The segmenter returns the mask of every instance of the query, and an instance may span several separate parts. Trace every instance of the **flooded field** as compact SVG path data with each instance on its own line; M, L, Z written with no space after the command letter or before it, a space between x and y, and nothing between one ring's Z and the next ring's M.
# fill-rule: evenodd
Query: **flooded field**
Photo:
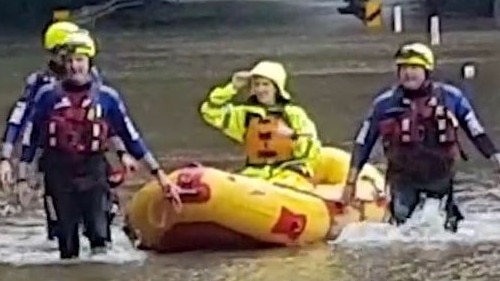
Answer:
M197 110L202 99L214 85L227 81L233 71L249 67L259 59L268 58L282 60L290 71L291 79L290 90L317 123L324 144L348 148L356 127L368 109L370 101L377 91L393 81L392 57L398 45L406 40L427 40L421 24L410 25L407 33L394 35L386 31L365 31L356 20L328 14L328 6L279 22L253 22L229 26L223 23L206 25L172 26L160 30L96 31L101 49L97 62L113 85L122 91L136 120L148 142L168 167L191 159L219 166L236 165L240 159L238 148L202 123ZM467 219L457 235L450 235L432 227L422 234L418 229L396 230L386 225L351 225L337 241L301 249L292 249L215 253L190 253L165 256L149 255L133 250L116 225L116 245L108 259L66 266L49 266L35 265L24 267L0 266L0 281L18 281L39 279L59 281L149 280L153 281L228 280L248 281L285 280L342 280L497 280L500 273L498 250L500 235L500 192L496 176L488 165L466 142L471 161L462 165L458 186L458 197ZM435 49L440 61L439 74L452 79L457 79L462 62L473 61L479 65L478 78L472 82L474 103L495 140L500 141L499 95L500 81L496 72L500 64L500 33L482 19L475 26L472 21L446 22L442 45ZM55 244L45 241L43 221L39 215L4 221L0 228L0 261L17 265L54 263ZM20 94L23 76L44 64L36 36L0 38L0 84L2 88L0 113L5 114L8 106Z

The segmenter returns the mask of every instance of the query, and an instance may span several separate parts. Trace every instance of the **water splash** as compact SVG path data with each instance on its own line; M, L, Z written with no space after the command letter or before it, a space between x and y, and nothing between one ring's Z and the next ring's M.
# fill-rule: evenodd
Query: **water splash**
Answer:
M415 211L414 215L403 225L398 227L384 223L356 223L347 226L336 240L330 244L346 246L386 246L393 243L397 243L410 244L417 247L428 247L432 248L445 246L451 244L475 244L481 242L485 242L500 241L500 212L482 213L465 213L465 220L460 223L457 233L452 233L445 231L443 226L445 221L444 214L441 210L440 201L435 199L427 199L423 207Z
M146 254L142 252L135 250L118 226L113 226L112 230L114 242L107 254L91 256L89 244L85 238L82 238L81 253L79 259L68 261L60 261L57 249L57 242L47 240L45 226L42 219L30 217L4 220L0 233L0 263L17 266L38 265L55 265L89 263L120 264L142 264L146 259Z

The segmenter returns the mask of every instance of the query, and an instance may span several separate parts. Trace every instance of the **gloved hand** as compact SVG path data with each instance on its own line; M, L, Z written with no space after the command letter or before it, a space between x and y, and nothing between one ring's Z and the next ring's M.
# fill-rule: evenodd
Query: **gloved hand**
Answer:
M1 161L0 162L0 181L3 187L5 187L13 183L13 173L12 166L8 160L3 160Z

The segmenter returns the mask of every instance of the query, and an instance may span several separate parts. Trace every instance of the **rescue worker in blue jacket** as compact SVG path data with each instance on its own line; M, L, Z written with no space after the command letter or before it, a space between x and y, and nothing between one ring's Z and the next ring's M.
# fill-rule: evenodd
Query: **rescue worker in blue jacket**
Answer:
M65 51L60 48L64 39L69 33L78 31L79 27L73 23L67 22L57 22L48 27L43 36L43 46L51 55L46 69L36 71L30 74L26 79L26 83L23 92L10 111L5 131L3 135L0 166L0 179L4 185L12 182L12 168L9 161L11 158L15 147L26 124L27 117L30 115L35 94L41 86L51 83L63 75L65 70L62 60Z
M43 46L51 55L46 69L36 71L32 73L26 78L24 90L19 98L11 108L3 136L0 158L0 180L4 185L12 182L12 168L9 161L12 157L16 143L18 142L27 122L28 117L32 111L34 98L37 92L42 86L59 80L65 74L65 69L63 59L67 52L63 46L68 34L75 32L88 32L80 28L75 23L64 21L59 21L48 26L43 35ZM114 138L112 141L115 146L119 156L123 156L126 151L120 142ZM96 67L93 67L91 72L94 80L100 82L104 82Z
M114 182L111 180L117 177L112 175L113 171L113 167L108 163L109 178L111 189L109 193L109 197L108 228L107 230L108 234L107 240L111 243L111 225L117 210L119 207L119 201L114 189L123 182L123 178ZM127 172L133 171L137 169L135 161L126 153L126 149L120 138L113 134L111 134L110 140L122 164ZM57 221L53 214L52 208L53 209L51 197L47 193L44 197L44 203L46 214L48 229L48 236L49 240L55 239L55 234L57 230ZM67 41L70 40L73 33L80 33L82 32L88 34L86 30L71 28L70 27L75 24L69 23L69 27L67 27L68 23L61 25L64 27L66 26L68 32L60 35L57 41L58 43L57 47L59 50L60 59L64 62L65 55L68 51L66 46ZM97 68L93 64L91 71L92 80L96 83L100 84L104 82ZM46 36L48 42L54 35L54 31L49 27L48 33L53 36ZM123 103L121 98L118 94L116 97L118 102ZM64 75L65 70L61 68L59 76ZM40 171L43 172L43 164L40 162ZM18 188L24 184L22 183L18 183ZM57 79L52 82L56 82L61 79Z
M23 92L19 98L12 107L8 117L3 136L0 164L0 180L3 186L13 183L13 175L10 161L12 161L14 150L26 125L28 117L32 112L35 96L38 90L44 85L52 83L61 78L64 74L65 70L63 58L66 53L65 49L61 48L65 39L70 33L80 31L80 29L76 24L65 21L54 23L48 26L43 35L43 48L51 54L46 68L32 73L27 77ZM52 240L55 236L55 229L56 221L51 218L47 201L47 196L43 196L44 208L46 212L48 240ZM22 198L29 197L24 194L31 192L27 184L21 181L16 188ZM100 79L96 72L95 78Z
M134 158L143 160L172 199L177 207L181 206L177 185L170 182L154 157L145 144L127 112L126 106L115 98L118 94L114 89L93 81L89 72L92 66L92 58L95 54L95 44L87 33L73 33L71 39L66 43L69 51L65 64L67 75L60 83L52 83L41 88L34 106L34 112L30 118L23 143L20 167L25 167L33 161L37 148L41 147L44 151L40 160L44 162L45 186L53 201L58 222L57 235L61 259L77 258L79 254L79 223L83 219L92 252L97 253L106 252L107 220L107 201L109 186L107 179L107 163L105 159L106 144L108 140L110 131L114 131L123 141L128 151Z
M429 77L435 66L435 58L431 49L422 43L404 44L395 55L397 69L398 83L377 96L374 100L368 116L363 122L357 134L344 194L347 203L355 203L354 199L356 178L366 162L377 139L381 137L386 157L388 161L387 181L391 197L389 208L392 223L399 225L405 222L412 214L422 197L434 197L445 201L446 217L444 228L455 233L459 222L463 217L456 204L453 194L453 180L457 161L460 156L465 158L458 139L457 130L462 128L478 150L487 158L491 159L496 168L500 168L500 154L483 127L469 101L461 90L451 85L431 80Z
M68 51L63 46L68 35L74 32L87 32L72 22L60 21L49 25L44 32L43 37L43 46L51 55L46 69L41 70L34 72L27 77L23 93L11 109L5 129L0 159L0 180L3 186L13 183L12 175L13 175L10 161L13 155L14 149L20 138L21 133L25 128L27 120L33 109L35 95L42 86L56 81L65 75L64 58ZM113 135L110 140L113 144L122 163L127 170L134 170L136 165L127 153L120 139ZM49 209L50 199L44 195L44 207L46 212L48 239L51 240L55 238L55 230L56 220L51 218ZM20 193L31 193L30 189L27 185L27 183L20 182L15 189ZM94 80L101 83L102 79L100 74L94 66L91 73ZM31 197L22 195L19 197Z

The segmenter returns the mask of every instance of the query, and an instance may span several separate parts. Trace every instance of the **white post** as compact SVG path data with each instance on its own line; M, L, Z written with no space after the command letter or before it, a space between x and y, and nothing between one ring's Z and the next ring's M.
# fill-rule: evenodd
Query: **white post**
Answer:
M462 70L462 75L463 79L471 79L475 78L476 72L475 66L472 64L466 63L468 64L464 64Z
M430 44L433 45L440 45L441 40L440 29L440 21L439 16L435 15L430 18Z
M400 5L397 5L393 6L393 29L394 33L401 33L403 30L403 23L402 12L402 8Z

